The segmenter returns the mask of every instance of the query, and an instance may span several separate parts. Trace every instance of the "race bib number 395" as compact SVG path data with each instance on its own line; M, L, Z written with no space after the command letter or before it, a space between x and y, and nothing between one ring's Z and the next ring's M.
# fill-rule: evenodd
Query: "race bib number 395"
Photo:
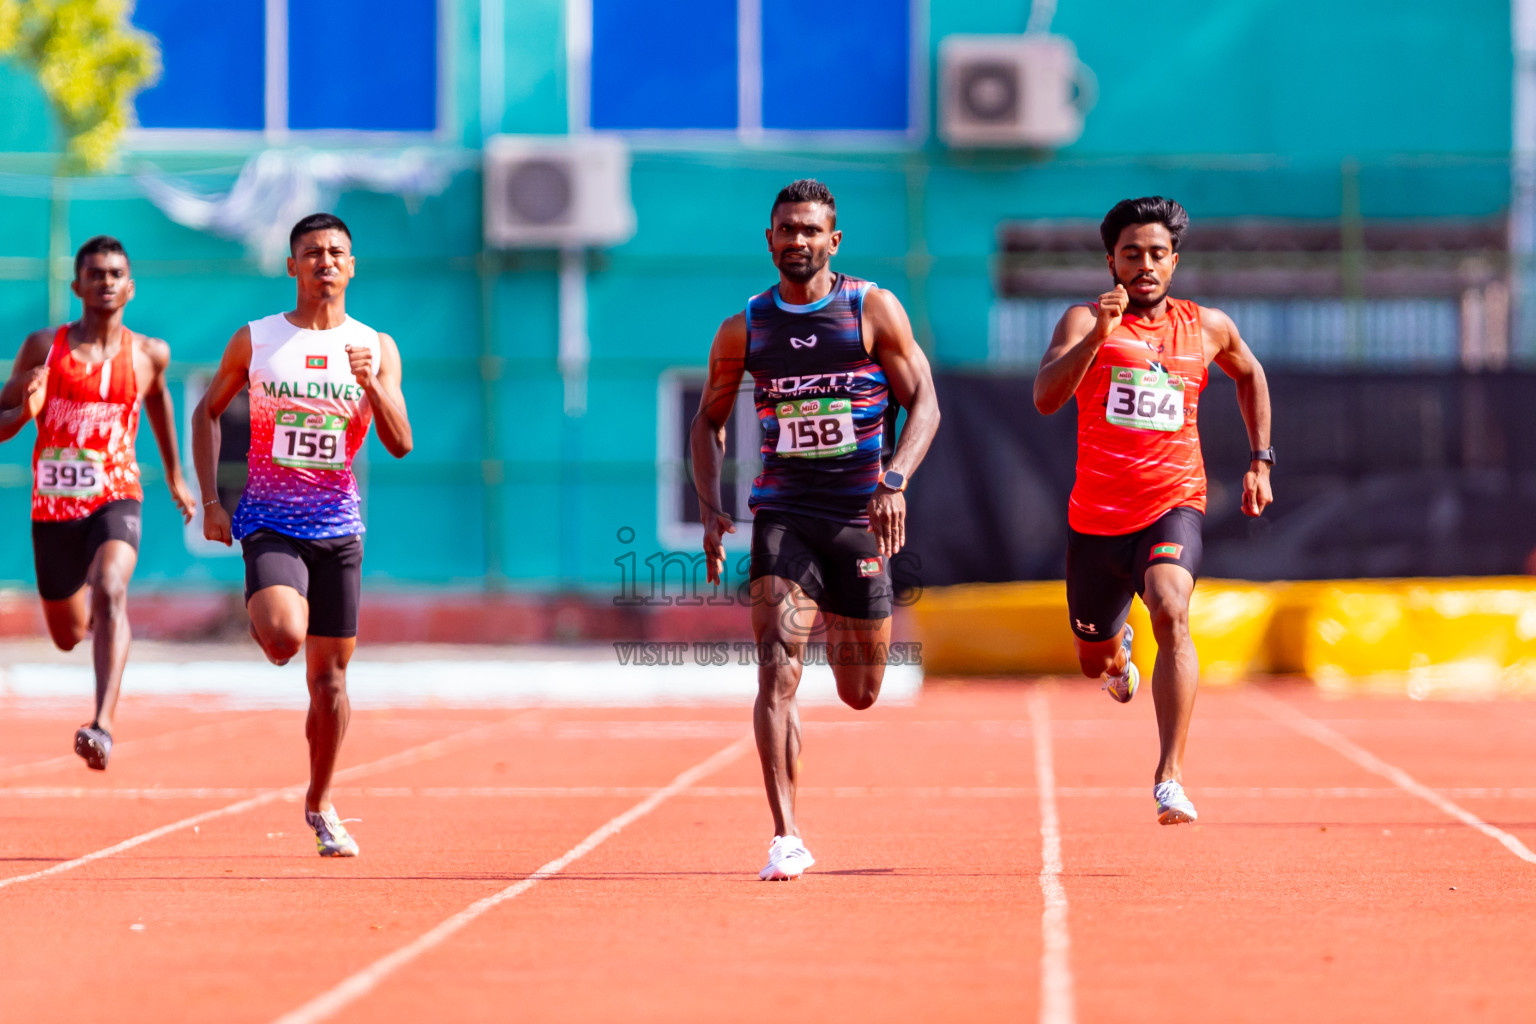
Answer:
M817 458L841 455L857 450L857 438L854 426L851 401L847 399L819 398L777 403L775 410L779 431L776 451L782 455Z
M105 488L104 454L90 449L68 448L44 448L35 466L35 481L37 492L44 496L87 497L101 494Z
M277 465L294 468L333 470L346 468L345 438L349 422L345 416L289 410L281 410L276 414L272 447L272 461Z
M1106 420L1111 424L1134 429L1170 432L1180 430L1184 424L1184 384L1183 379L1160 370L1112 367L1106 407Z

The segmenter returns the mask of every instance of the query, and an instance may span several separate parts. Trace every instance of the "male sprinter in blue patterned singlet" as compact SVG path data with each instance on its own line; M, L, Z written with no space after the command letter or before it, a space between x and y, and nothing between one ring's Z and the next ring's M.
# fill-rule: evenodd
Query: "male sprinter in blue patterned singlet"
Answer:
M794 880L815 862L798 834L794 813L801 735L795 697L802 671L802 652L819 608L824 619L830 661L841 700L858 711L870 707L879 695L891 633L892 590L888 560L905 545L905 484L923 459L941 419L928 360L914 341L907 316L895 297L871 283L835 273L827 265L840 244L834 197L821 182L800 179L781 191L773 204L767 240L781 280L720 326L711 349L708 381L691 432L694 481L699 495L709 580L719 584L726 556L721 535L736 532L732 519L721 511L720 478L725 432L744 370L754 376L756 409L763 428L763 474L756 480L749 503L754 512L750 574L751 614L759 661L754 728L775 830L762 880ZM888 465L881 466L885 419L891 396L908 411L907 423Z

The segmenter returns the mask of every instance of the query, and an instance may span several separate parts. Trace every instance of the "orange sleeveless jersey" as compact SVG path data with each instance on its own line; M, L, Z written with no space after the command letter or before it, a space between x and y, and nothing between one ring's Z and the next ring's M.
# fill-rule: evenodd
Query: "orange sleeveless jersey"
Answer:
M66 325L57 332L47 360L48 373L45 404L37 420L38 434L33 457L34 486L31 518L36 521L68 521L84 518L106 503L124 499L143 499L134 445L140 407L134 362L133 334L125 329L119 351L112 359L98 364L85 363L70 352Z
M1198 399L1208 380L1198 304L1169 297L1166 317L1153 323L1129 310L1101 348L1075 393L1078 409L1078 449L1075 484L1069 500L1069 526L1081 533L1111 536L1138 532L1175 507L1190 507L1205 512L1207 485L1197 426ZM1159 383L1158 368L1168 375ZM1175 424L1182 404L1182 423Z

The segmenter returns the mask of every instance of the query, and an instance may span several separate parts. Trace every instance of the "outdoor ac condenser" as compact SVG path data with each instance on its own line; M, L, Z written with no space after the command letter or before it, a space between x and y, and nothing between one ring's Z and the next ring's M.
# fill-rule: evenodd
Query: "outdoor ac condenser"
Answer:
M1015 147L1054 148L1075 142L1082 133L1085 115L1096 97L1096 84L1090 70L1078 60L1074 44L1065 37L1040 33L1017 35L958 35L945 37L940 43L940 90L939 133L950 147Z
M627 241L635 232L636 220L629 189L630 154L621 139L598 136L543 137L537 136L495 136L484 147L484 234L490 248L565 248L614 245Z

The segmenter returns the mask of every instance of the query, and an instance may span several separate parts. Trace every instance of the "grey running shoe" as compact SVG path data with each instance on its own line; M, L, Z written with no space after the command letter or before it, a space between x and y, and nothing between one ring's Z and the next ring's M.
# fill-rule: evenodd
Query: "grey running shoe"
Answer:
M1133 635L1132 627L1127 623L1123 628L1122 647L1126 654L1126 666L1122 673L1107 678L1101 688L1119 703L1127 703L1132 699L1139 684L1139 672L1130 659L1130 654Z
M83 758L90 769L104 771L107 766L113 743L111 735L93 723L80 728L75 735L74 749L77 755Z
M359 846L346 829L333 808L318 813L305 810L305 818L307 823L315 833L319 855L323 857L354 857L359 855Z
M1159 823L1165 825L1194 822L1199 818L1193 805L1184 792L1180 783L1172 779L1155 785L1154 791Z

